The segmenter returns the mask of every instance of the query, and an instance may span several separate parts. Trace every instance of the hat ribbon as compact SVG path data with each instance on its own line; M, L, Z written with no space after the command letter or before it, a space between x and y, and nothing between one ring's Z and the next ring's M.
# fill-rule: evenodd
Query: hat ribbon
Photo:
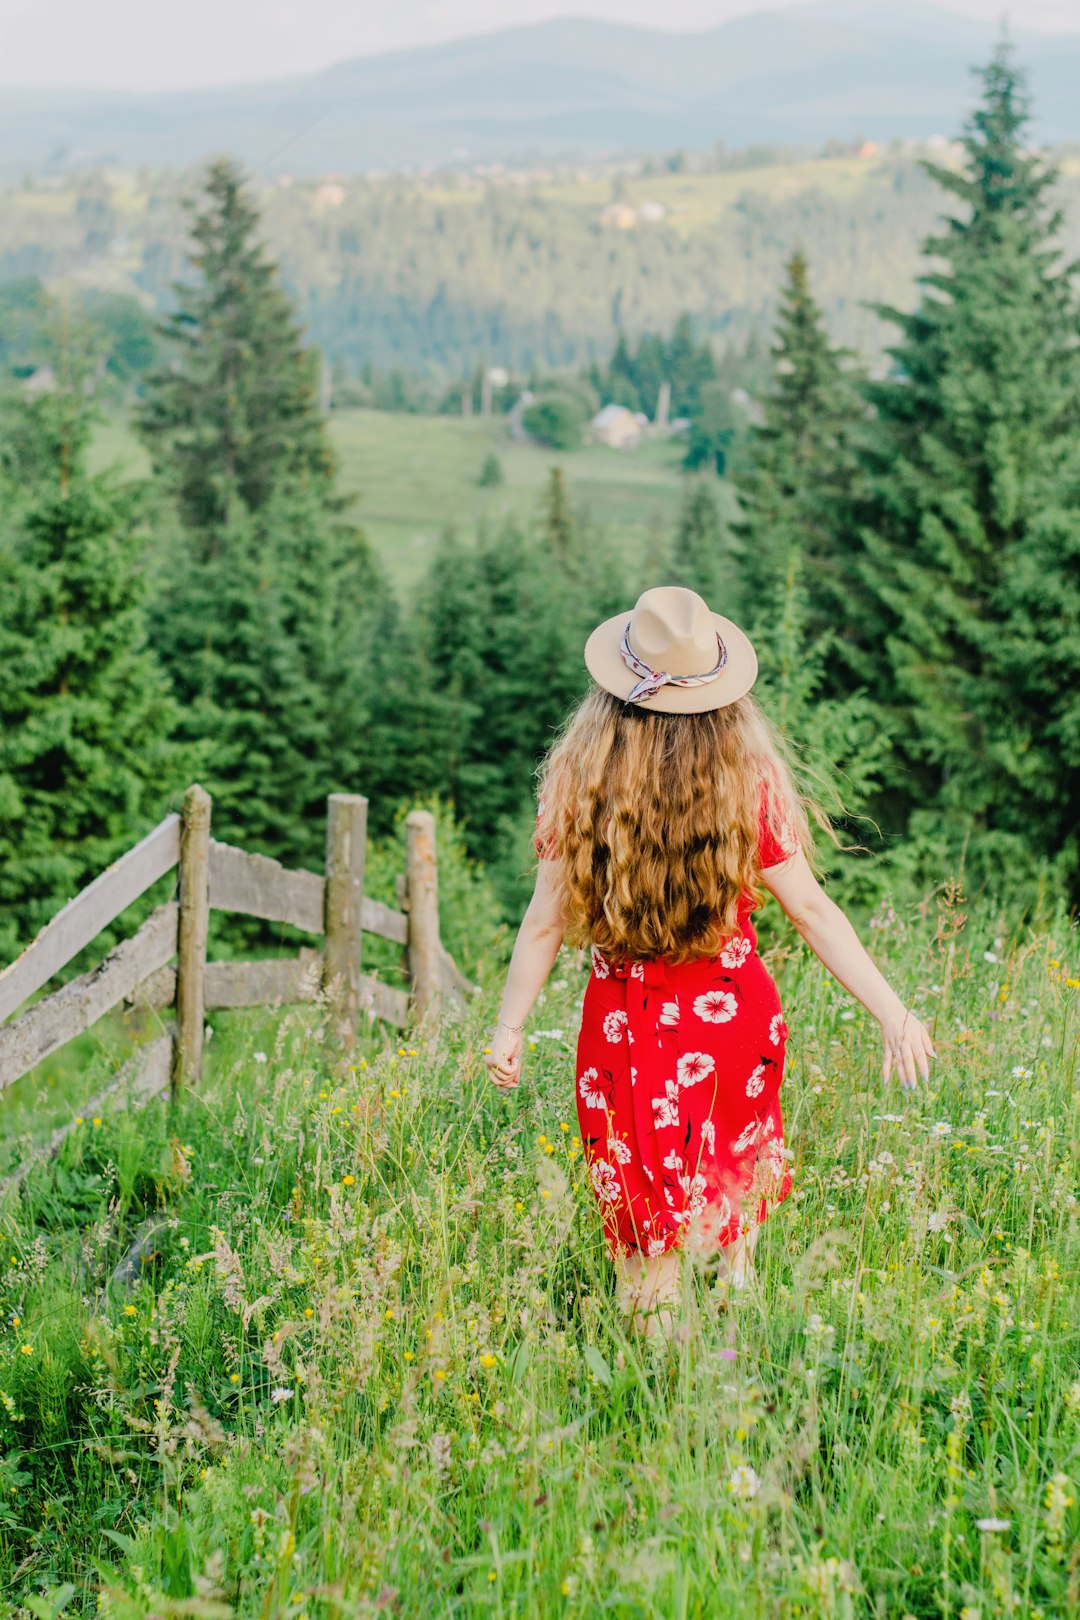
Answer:
M621 653L624 661L631 670L641 678L628 695L625 702L641 702L651 697L665 685L681 687L695 687L708 684L717 678L727 662L728 654L725 644L717 632L718 661L710 671L699 675L677 676L654 670L633 652L629 640L631 621L627 625L621 644Z

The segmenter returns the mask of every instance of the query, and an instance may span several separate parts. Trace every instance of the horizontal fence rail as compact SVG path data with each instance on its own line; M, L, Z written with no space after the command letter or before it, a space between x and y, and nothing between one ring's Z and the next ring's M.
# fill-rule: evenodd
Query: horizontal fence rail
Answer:
M197 785L187 791L182 815L171 815L63 908L0 977L0 1089L12 1083L118 1006L176 1012L176 1028L145 1048L142 1066L125 1066L114 1087L137 1075L133 1095L144 1097L164 1089L161 1054L167 1050L173 1088L199 1079L207 1011L324 1002L345 1044L351 1044L359 1015L400 1027L449 1003L462 1003L474 990L443 945L439 934L434 817L418 810L406 817L407 871L398 888L403 910L363 895L367 800L356 794L328 797L326 875L297 869L210 837L211 798ZM206 940L211 909L282 923L323 939L323 949L303 947L295 957L241 961L209 961ZM178 869L179 897L157 908L133 936L117 945L100 965L30 1005L17 1017L3 1023L160 878ZM363 933L375 935L403 948L411 984L407 992L361 971ZM38 1154L47 1156L65 1138L64 1128ZM22 1178L22 1168L0 1188Z

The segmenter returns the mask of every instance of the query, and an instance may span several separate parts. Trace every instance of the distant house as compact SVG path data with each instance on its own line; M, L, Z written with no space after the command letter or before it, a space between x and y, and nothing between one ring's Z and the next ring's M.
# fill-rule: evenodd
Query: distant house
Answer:
M632 229L637 222L638 215L636 209L625 203L616 202L610 204L603 209L600 216L600 225L623 230Z
M640 442L647 419L623 406L614 403L604 406L589 424L592 437L595 441L616 449L630 449L636 447Z

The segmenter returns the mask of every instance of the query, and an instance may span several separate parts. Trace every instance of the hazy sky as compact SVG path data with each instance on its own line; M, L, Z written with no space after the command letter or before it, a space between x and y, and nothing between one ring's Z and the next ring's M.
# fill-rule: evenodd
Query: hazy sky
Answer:
M153 89L231 83L309 73L347 57L421 44L562 15L587 15L641 25L677 29L705 28L753 10L788 8L789 0L620 0L436 0L250 0L53 0L0 0L0 84L8 86L81 86ZM1080 32L1080 0L951 0L947 10L996 22L1007 11L1027 27ZM908 0L863 0L865 10L888 10Z

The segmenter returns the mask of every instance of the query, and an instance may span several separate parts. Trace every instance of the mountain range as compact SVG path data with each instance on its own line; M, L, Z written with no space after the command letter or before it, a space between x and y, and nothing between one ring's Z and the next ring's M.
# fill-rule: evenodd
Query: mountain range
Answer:
M699 33L669 32L572 17L347 61L301 79L157 93L30 89L0 89L0 172L9 176L102 165L180 168L226 150L265 176L503 162L507 163L776 143L805 148L834 140L917 138L955 132L975 93L970 67L988 58L998 31L993 27L920 2L883 8L872 0L819 0L807 6L741 16ZM1039 141L1080 142L1080 33L1050 36L1018 30L1011 34L1020 58L1030 71Z

